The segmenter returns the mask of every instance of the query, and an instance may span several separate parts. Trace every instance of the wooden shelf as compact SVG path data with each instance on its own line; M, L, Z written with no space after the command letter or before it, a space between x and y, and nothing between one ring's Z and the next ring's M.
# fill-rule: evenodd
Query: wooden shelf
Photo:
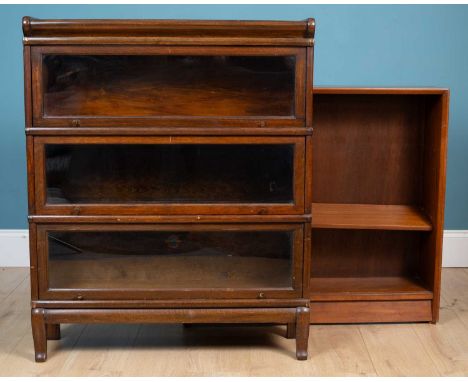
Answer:
M155 290L214 289L287 289L291 288L291 278L289 274L289 259L277 258L263 258L236 256L202 255L203 251L193 251L186 254L152 256L138 255L120 255L98 254L90 252L83 252L76 255L67 255L57 260L49 260L49 278L51 287L59 289L71 289L120 290L124 284L127 290Z
M312 203L312 228L367 229L398 230L431 231L432 225L428 218L419 210L416 207L404 205L384 205L362 204L342 204L320 203Z
M416 280L405 277L342 277L338 278L332 277L323 277L317 278L313 277L310 279L311 301L320 301L385 300L424 300L433 298L433 293L425 288Z

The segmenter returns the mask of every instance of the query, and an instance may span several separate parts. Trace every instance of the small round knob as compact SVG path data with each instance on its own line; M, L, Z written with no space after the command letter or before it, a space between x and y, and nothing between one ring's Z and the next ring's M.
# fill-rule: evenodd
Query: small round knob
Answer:
M83 300L83 296L81 295L77 295L76 298L78 300Z
M258 295L258 298L262 299L266 297L265 296L264 292L260 292Z

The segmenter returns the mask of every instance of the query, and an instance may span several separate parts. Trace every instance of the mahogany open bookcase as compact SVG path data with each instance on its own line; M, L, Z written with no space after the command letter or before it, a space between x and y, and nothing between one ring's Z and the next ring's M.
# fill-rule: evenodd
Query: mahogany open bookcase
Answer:
M311 273L310 287L312 323L391 322L438 321L442 240L444 208L448 105L448 91L444 89L315 88L313 113L312 216Z
M180 323L285 324L287 338L295 338L297 359L306 359L310 323L437 322L439 304L448 109L448 90L440 89L313 88L314 20L293 21L63 20L42 20L23 18L25 99L31 270L32 324L36 361L47 360L47 340L60 339L60 323Z

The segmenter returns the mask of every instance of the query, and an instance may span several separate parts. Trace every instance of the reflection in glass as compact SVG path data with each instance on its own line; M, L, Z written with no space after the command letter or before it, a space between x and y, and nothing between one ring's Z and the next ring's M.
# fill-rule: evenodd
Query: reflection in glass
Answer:
M50 116L90 116L113 117L190 116L209 117L222 116L290 116L294 114L295 70L295 56L198 56L154 55L150 56L134 55L45 55L43 61L44 115Z
M163 231L65 232L48 232L48 263L49 288L117 289L123 287L132 289L225 288L291 288L292 254L292 231L190 231Z
M112 144L106 145L84 144L47 144L45 148L46 166L47 202L51 204L60 204L113 203L118 204L135 203L290 203L293 199L293 169L294 149L293 145L283 144L232 144L212 145L204 144L144 145Z

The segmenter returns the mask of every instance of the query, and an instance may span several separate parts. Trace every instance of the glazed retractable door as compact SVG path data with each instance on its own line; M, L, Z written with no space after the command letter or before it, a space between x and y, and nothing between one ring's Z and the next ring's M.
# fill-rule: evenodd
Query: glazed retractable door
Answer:
M285 138L273 137L200 137L196 138L178 137L36 137L34 141L35 160L37 164L35 177L36 187L37 212L41 214L226 214L283 214L304 213L304 137Z
M40 298L45 299L160 299L183 298L269 298L300 297L302 292L303 224L223 224L96 225L38 225L38 247L40 274Z
M34 126L110 126L189 126L215 127L226 126L304 126L305 49L298 48L260 47L92 47L83 46L76 47L40 46L32 47Z

